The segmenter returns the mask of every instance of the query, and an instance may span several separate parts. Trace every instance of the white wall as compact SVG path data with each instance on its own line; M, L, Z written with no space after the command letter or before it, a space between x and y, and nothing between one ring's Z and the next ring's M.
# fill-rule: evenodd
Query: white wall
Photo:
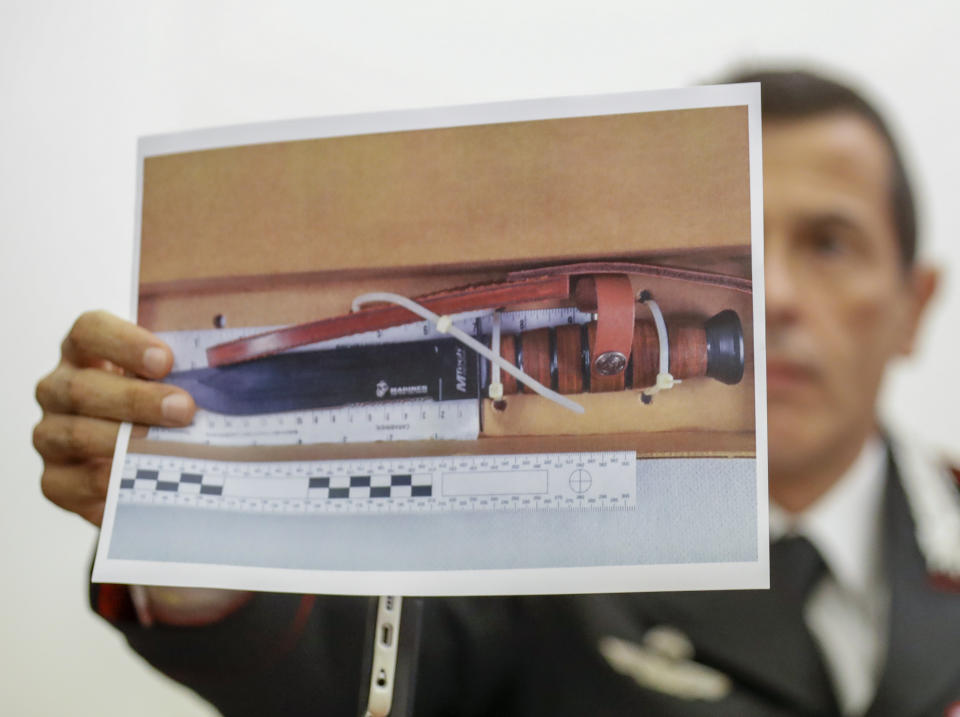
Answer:
M956 28L960 19L953 3L911 2L842 3L807 0L792 6L768 2L609 2L486 0L480 2L270 3L280 9L261 11L266 2L18 2L0 1L0 278L3 348L1 441L7 467L0 519L3 591L0 607L0 711L12 715L203 715L208 708L147 669L84 605L85 577L95 530L41 500L38 487L40 464L30 445L30 430L40 415L32 399L34 383L57 361L59 341L80 309L99 307L127 313L133 225L134 143L138 135L198 127L302 116L684 85L707 79L745 58L823 64L860 81L892 116L918 181L928 255L948 273L916 361L895 371L883 404L888 418L960 457L957 443L960 384L955 375L960 294L955 277L960 268L957 164L959 155Z

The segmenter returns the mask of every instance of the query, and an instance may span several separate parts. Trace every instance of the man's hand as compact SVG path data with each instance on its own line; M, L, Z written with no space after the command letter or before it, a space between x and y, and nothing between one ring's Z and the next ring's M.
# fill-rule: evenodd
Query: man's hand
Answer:
M172 352L163 342L144 329L102 311L81 314L62 344L60 364L37 384L36 397L44 415L34 430L33 443L45 462L41 485L44 495L53 502L99 526L102 519L113 453L120 423L124 421L147 425L180 426L190 424L196 408L190 395L176 387L143 379L160 379L169 372L173 362ZM180 625L200 625L218 621L247 602L253 594L240 591L145 587L134 587L130 593L141 624L148 626L157 621Z
M45 462L41 485L44 495L54 503L81 516L97 526L101 523L112 457L120 422L127 421L147 425L180 426L190 424L196 407L190 395L176 387L142 379L160 379L168 373L173 363L172 352L165 344L146 330L103 311L93 311L80 316L63 342L60 364L37 384L36 397L44 416L34 429L33 443Z

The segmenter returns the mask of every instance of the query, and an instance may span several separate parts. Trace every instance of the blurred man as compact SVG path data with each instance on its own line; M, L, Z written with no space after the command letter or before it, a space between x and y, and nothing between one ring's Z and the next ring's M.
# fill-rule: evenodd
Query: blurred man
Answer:
M923 311L935 289L934 272L915 264L916 235L913 201L898 151L879 115L850 89L806 73L764 73L731 79L763 82L768 408L771 509L771 590L540 598L437 599L426 603L416 702L416 715L890 715L960 715L960 594L960 494L949 471L880 432L874 406L885 367L892 358L909 352ZM362 599L104 587L93 597L98 610L124 631L133 647L168 674L191 686L229 715L356 714L366 608ZM43 491L52 501L99 524L118 420L177 426L191 420L193 401L173 387L120 376L115 366L149 379L163 377L173 361L167 349L147 332L102 313L81 316L64 343L62 364L36 389L44 414L34 440L45 461Z

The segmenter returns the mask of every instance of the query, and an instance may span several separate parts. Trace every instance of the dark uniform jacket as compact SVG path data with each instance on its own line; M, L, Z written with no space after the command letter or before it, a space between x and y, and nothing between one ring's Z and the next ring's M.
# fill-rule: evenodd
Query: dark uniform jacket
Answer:
M801 619L776 609L776 591L725 591L716 592L496 598L427 599L424 605L413 714L419 717L462 716L532 717L652 715L656 717L703 715L744 717L836 714L835 701L815 685L821 661ZM235 614L217 624L197 628L139 627L124 599L125 591L106 586L93 592L94 606L124 632L133 648L164 673L192 688L228 716L358 715L367 677L361 674L370 599L260 594ZM915 518L896 467L891 461L885 496L885 563L891 594L886 664L868 717L952 717L960 712L960 589L957 583L932 574L917 542ZM692 646L692 652L672 660L654 659L656 669L636 677L604 656L602 646L614 642L643 661L650 655L650 630L655 629Z

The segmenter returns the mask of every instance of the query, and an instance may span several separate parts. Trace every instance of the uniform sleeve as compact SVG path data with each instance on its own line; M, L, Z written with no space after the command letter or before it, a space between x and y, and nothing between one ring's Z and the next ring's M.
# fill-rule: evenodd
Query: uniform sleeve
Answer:
M131 647L158 670L195 691L228 717L275 715L341 715L354 717L359 712L362 660L370 598L301 596L258 592L248 603L223 620L203 627L175 627L158 624L145 629L137 621L125 586L92 585L91 604L100 615L123 633Z

